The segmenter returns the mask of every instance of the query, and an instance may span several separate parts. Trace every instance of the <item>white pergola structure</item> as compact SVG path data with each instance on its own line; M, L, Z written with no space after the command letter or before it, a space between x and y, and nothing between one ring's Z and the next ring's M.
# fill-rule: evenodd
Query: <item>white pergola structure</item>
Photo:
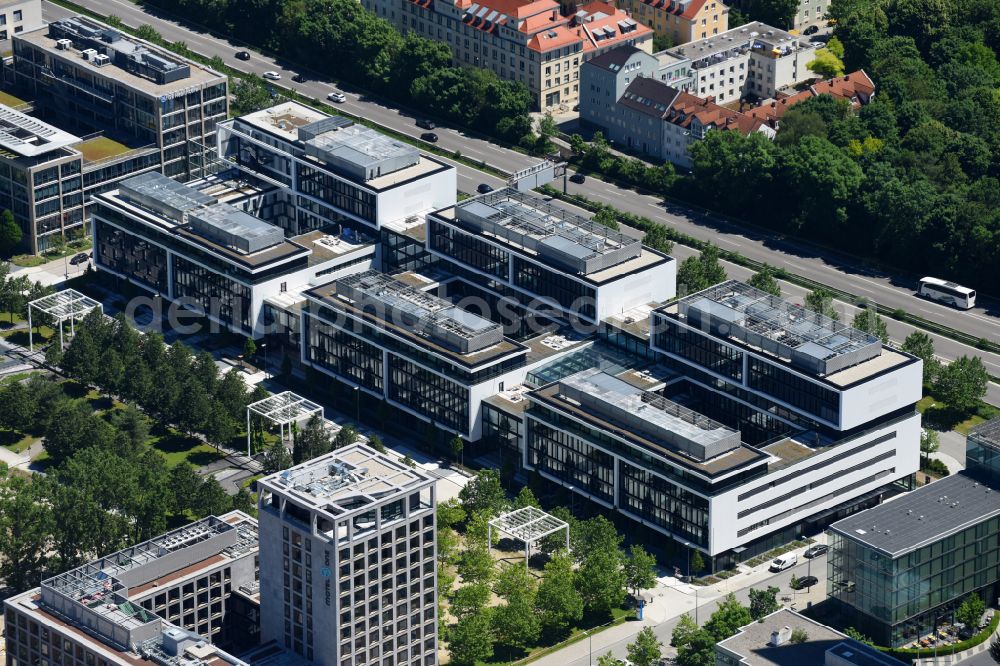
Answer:
M282 443L286 440L285 430L287 426L289 438L291 435L292 425L308 418L315 414L323 416L324 408L290 391L284 391L248 405L247 410L247 432L248 456L251 456L251 435L250 422L252 414L261 417L272 424L277 424L280 430Z
M524 542L525 546L525 565L528 566L532 544L544 538L565 529L566 549L569 550L569 527L566 522L533 506L527 506L501 515L489 521L488 526L488 548L492 543L492 531L495 529L501 533Z
M100 309L103 315L103 304L73 289L65 289L29 302L28 307L29 351L33 351L33 336L32 311L36 310L56 320L59 329L60 343L60 349L64 349L63 323L69 320L71 328L71 334L75 334L75 320L83 318L94 309Z

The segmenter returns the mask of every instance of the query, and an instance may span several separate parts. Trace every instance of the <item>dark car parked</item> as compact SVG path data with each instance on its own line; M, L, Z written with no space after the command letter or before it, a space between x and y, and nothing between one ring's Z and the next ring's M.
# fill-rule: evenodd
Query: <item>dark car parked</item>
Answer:
M477 192L480 194L484 194L492 192L493 188L489 184L485 183L480 183L477 188Z
M795 584L793 589L797 590L811 587L818 584L818 578L815 576L805 576L794 580Z
M301 74L296 74L292 76L292 81L299 83L303 83L307 80L306 77Z
M79 253L73 257L70 261L71 264L75 265L87 262L89 259L88 253Z
M428 142L435 143L438 141L438 137L435 133L431 132L425 132L420 135L421 139Z
M813 25L804 29L803 34L806 35L811 35L815 34L819 32L819 26Z
M416 126L420 128L428 130L432 130L436 128L435 122L427 119L418 119L416 122Z
M240 60L246 61L250 59L250 55L249 51L244 50L236 52L235 57Z
M811 558L824 554L828 551L828 546L824 544L812 544L804 553L804 557Z
M569 178L570 181L577 184L582 184L586 182L586 178L583 174L579 173L573 173Z

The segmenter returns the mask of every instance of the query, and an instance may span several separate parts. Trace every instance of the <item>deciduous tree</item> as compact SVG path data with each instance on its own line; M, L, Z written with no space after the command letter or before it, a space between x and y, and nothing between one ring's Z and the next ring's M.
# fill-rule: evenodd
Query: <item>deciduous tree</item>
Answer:
M989 375L980 357L974 357L962 356L943 367L939 373L934 385L934 394L951 407L961 413L967 413L972 411L986 394L989 380Z
M765 589L761 589L753 588L749 590L749 612L753 620L758 620L778 610L780 606L777 600L777 596L780 591L779 587L769 586Z
M656 570L656 558L650 554L640 545L635 544L629 547L628 555L624 560L624 568L627 586L635 596L642 590L654 587L657 581Z
M658 666L662 655L661 644L653 632L652 628L647 626L640 631L635 640L627 645L627 655L630 662L635 666Z
M572 558L563 550L555 554L545 565L545 574L539 587L537 598L537 607L540 614L541 625L545 634L554 638L562 637L566 635L570 627L581 619L583 614L583 600L574 584L575 577Z

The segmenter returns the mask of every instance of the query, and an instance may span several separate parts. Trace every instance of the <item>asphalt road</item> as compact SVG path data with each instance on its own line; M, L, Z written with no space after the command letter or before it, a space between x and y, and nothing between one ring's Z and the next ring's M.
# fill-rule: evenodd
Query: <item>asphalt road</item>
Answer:
M1000 341L1000 301L980 297L980 307L964 312L915 297L913 276L896 276L823 251L789 238L734 227L715 216L630 191L591 177L582 185L569 183L568 191L665 223L690 236L711 241L728 250L736 251L751 259L783 267L796 274L870 299L891 308L901 308L932 321L955 328L977 337ZM341 89L348 100L339 106L348 112L418 138L423 131L415 126L415 116L375 101L356 91L314 79L310 72L303 72L308 79L301 84L290 80L297 71L291 63L272 60L252 51L250 61L236 60L235 54L243 45L213 37L206 32L189 29L125 0L77 0L83 5L103 15L115 14L129 25L151 24L169 41L183 40L193 51L208 55L219 55L229 65L242 71L263 72L273 70L282 74L280 85L294 87L299 93L323 100L330 91ZM449 128L439 127L435 131L439 138L438 146L509 172L528 166L538 160ZM938 353L947 360L965 354L982 356L993 376L1000 376L1000 355L983 353L973 348L938 337ZM462 164L457 164L459 189L472 193L481 182L500 187L502 180ZM43 15L46 21L73 14L69 10L43 1ZM894 339L905 337L904 328L893 321L890 332ZM993 386L990 395L994 403L1000 402L1000 388ZM730 275L741 277L749 272L731 270ZM678 247L676 254L681 257L688 248Z

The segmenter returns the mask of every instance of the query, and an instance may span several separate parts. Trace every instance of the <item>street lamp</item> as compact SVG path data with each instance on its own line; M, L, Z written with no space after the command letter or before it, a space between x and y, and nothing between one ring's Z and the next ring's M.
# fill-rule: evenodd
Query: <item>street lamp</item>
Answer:
M261 342L260 347L264 352L264 372L265 376L264 379L267 380L268 378L268 373L267 350L267 342Z

